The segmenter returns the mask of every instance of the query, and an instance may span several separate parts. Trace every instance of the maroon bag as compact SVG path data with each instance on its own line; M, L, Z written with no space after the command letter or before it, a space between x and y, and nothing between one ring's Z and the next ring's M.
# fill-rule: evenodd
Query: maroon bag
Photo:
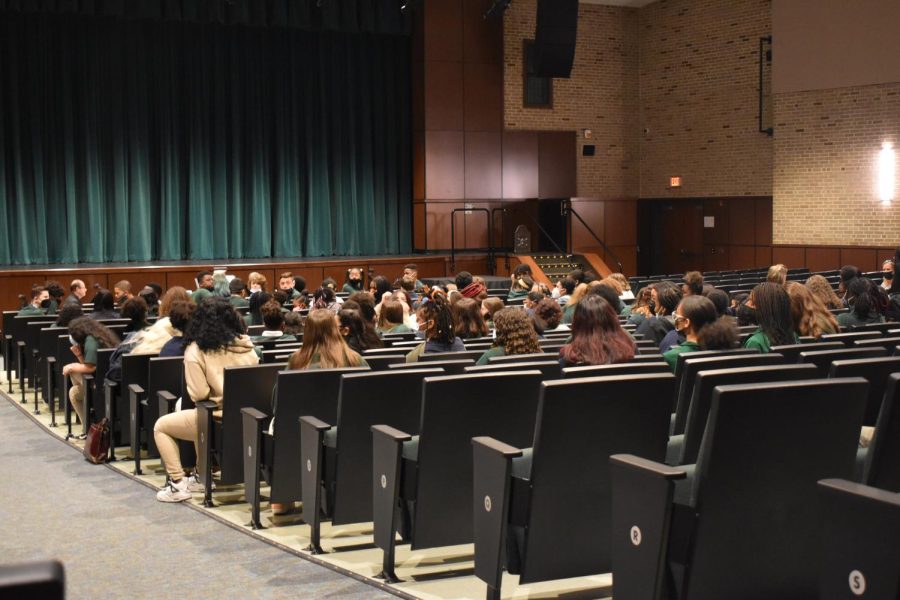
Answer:
M86 439L83 454L86 459L95 464L99 464L107 461L110 443L110 430L108 418L103 418L100 422L92 424Z

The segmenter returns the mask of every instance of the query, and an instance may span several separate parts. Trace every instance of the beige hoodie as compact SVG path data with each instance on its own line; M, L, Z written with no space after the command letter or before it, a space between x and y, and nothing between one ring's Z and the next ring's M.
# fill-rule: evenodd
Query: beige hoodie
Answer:
M222 404L224 381L224 367L229 366L241 366L258 364L259 359L253 349L253 344L248 336L242 335L234 340L225 350L213 352L204 352L200 350L196 343L192 343L186 348L184 358L184 371L188 394L195 403L205 400L215 401L221 411Z
M162 317L155 322L151 327L141 332L141 339L131 352L131 354L158 354L166 343L173 337L182 333L173 327L168 317Z

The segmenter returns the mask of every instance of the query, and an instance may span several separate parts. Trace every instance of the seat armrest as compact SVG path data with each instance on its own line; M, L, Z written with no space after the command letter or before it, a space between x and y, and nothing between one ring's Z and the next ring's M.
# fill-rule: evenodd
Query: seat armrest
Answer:
M260 422L266 420L270 416L253 407L246 407L241 409L241 413L245 415L255 421Z
M383 550L383 560L381 576L389 582L398 582L394 568L395 534L398 525L400 513L400 493L403 476L403 463L402 454L403 444L411 440L412 435L386 425L371 426L373 450L373 503L374 543Z
M300 416L299 421L303 424L305 424L314 429L318 431L326 431L332 427L332 426L317 418L312 416ZM302 430L302 425L301 426L301 432Z
M488 585L488 597L500 597L500 591L504 561L509 513L513 459L523 455L523 451L490 437L476 437L472 439L473 451L473 503L475 558L475 575Z
M146 392L145 391L141 385L132 383L128 386L129 392L138 395L142 395Z
M379 437L390 439L396 442L404 442L412 440L412 435L399 430L387 425L375 425L370 428L374 437Z
M174 409L178 399L171 393L168 391L164 390L157 392L158 412L159 416L170 414Z
M329 482L324 481L326 471L324 445L325 433L333 427L314 416L300 416L299 421L299 428L301 459L301 497L303 504L303 520L310 525L310 544L307 549L314 554L322 554L323 550L320 544L320 527L323 513L322 492L323 485L328 486Z
M260 487L262 458L261 454L263 450L262 438L265 422L269 417L264 413L252 407L241 408L242 417L243 465L246 498L251 507L251 525L253 529L263 529L260 518Z
M611 537L612 567L617 596L639 600L656 600L664 590L666 554L672 517L675 481L686 478L685 470L631 455L619 454L610 457L610 471L612 487L612 514Z

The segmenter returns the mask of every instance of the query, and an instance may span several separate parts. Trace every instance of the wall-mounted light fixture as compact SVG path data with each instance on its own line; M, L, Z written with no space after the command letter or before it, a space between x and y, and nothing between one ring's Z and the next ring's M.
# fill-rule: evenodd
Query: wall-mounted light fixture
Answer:
M879 199L886 205L890 205L891 201L894 199L896 186L896 155L891 142L884 142L878 158L877 185Z

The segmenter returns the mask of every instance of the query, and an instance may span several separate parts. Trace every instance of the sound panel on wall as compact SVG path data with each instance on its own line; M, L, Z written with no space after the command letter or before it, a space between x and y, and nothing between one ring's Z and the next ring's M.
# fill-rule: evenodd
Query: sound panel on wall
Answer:
M578 0L538 0L537 11L537 25L535 35L535 42L529 51L528 70L530 74L542 77L554 77L569 78L574 60L577 33L578 11Z

